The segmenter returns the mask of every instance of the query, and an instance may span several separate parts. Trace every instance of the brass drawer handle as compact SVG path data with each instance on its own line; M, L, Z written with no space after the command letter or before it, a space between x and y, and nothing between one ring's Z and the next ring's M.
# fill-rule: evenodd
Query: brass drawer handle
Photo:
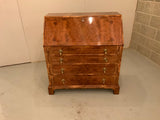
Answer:
M63 50L61 48L59 51L60 56L62 56L63 52Z
M63 58L60 58L60 62L62 65L63 61Z
M106 80L104 77L102 80L103 84L105 84Z
M61 74L64 74L64 68L61 68Z
M105 67L103 69L105 75L106 72L106 68Z
M65 83L65 79L63 79L61 80L64 85Z
M107 58L104 58L104 61L107 62L108 62Z
M104 49L104 53L106 56L107 52L107 49Z

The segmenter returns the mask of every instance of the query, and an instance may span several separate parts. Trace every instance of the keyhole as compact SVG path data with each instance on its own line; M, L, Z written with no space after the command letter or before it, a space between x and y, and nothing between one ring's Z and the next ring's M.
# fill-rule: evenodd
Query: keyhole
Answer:
M84 22L86 20L83 19L80 21Z

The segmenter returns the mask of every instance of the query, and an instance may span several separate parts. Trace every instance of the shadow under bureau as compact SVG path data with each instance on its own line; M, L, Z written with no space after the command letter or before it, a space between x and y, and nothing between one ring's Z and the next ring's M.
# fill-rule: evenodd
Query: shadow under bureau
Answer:
M116 12L101 12L99 13L51 13L45 16L44 30L44 44L43 44L48 72L49 84L48 88L49 94L54 94L54 89L64 89L87 88L94 88L113 89L113 94L119 94L119 89L120 89L118 81L119 80L120 68L123 46L123 36L121 15Z

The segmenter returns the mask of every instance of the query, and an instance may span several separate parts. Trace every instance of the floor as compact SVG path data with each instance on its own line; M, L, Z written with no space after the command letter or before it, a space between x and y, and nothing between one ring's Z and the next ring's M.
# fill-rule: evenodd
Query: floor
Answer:
M132 49L125 49L123 55L120 78L119 82L121 87L119 95L113 95L112 90L97 90L93 89L87 90L56 90L55 95L48 95L47 87L48 87L47 71L46 69L45 62L41 62L25 64L0 68L0 120L152 120L160 120L160 67L148 59Z

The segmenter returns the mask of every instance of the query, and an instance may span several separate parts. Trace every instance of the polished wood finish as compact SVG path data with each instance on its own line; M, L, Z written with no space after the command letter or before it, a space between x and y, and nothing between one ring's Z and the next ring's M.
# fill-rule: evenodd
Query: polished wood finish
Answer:
M106 63L104 64L111 63L119 63L120 61L119 56L113 55L114 56L110 55L106 55L108 56L102 55L74 55L68 54L70 55L64 55L60 58L59 56L54 55L50 55L49 57L49 61L53 63L54 64L62 65L63 64L67 65L68 64L85 64L90 63L88 64ZM63 61L63 63L60 63L61 58ZM104 60L106 57L107 61Z
M108 76L104 75L96 75L98 76L92 75L68 75L64 74L66 75L50 75L50 78L53 86L66 85L110 85L114 84L114 83L116 80L116 75L112 75ZM62 79L64 79L64 83L63 84ZM105 79L105 81L102 80Z
M44 46L61 45L66 45L64 46L71 45L69 46L78 45L123 45L122 27L121 16L122 15L117 14L116 15L112 15L106 16L107 15L89 16L82 16L78 17L74 16L56 16L56 15L52 17L50 16L46 16L45 19L45 23L44 30L45 28L44 35Z
M94 46L96 45L92 46L85 45L81 46L68 46L62 45L64 46L50 46L52 47L47 46L47 48L46 48L49 53L49 54L53 55L52 54L60 56L59 51L60 50L64 51L62 53L63 55L68 54L77 54L75 55L84 54L94 54L92 55L99 54L97 55L101 54L104 55L104 49L107 49L107 54L105 55L117 55L121 54L120 51L121 53L120 49L121 49L120 47L122 46L110 45L105 46L107 45Z
M61 74L61 68L65 69L64 70L64 74L81 75L103 75L104 73L104 68L106 68L106 73L104 74L109 75L117 74L118 70L118 68L117 70L118 66L114 64L82 64L80 65L62 65L64 66L56 65L51 65L49 69L50 70L50 74Z
M56 13L54 14L49 14L45 16L44 33L44 49L46 60L49 79L49 85L48 90L49 94L54 94L54 89L64 89L87 88L96 88L113 89L113 94L119 94L119 86L118 81L119 77L121 60L123 47L123 41L122 26L121 15L118 13Z

